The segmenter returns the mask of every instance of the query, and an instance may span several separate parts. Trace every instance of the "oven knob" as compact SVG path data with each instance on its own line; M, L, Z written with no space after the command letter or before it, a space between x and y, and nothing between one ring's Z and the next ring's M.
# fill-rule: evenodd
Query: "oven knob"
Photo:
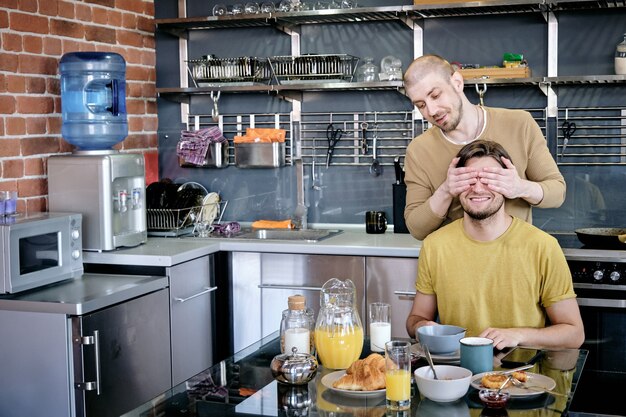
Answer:
M616 282L620 280L621 276L619 272L617 271L612 271L609 277L611 281Z
M602 281L604 275L604 271L600 270L596 270L593 274L593 277L594 281Z
M78 229L73 229L71 233L71 236L73 240L76 240L80 238L80 233Z
M80 254L81 255L79 250L73 250L71 253L72 258L75 259L75 260L80 258Z

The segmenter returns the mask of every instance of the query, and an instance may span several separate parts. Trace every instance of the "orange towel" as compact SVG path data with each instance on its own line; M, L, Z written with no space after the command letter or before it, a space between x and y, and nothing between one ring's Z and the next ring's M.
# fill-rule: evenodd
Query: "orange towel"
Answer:
M270 220L258 220L252 223L252 228L261 229L293 229L294 226L291 220L274 221Z

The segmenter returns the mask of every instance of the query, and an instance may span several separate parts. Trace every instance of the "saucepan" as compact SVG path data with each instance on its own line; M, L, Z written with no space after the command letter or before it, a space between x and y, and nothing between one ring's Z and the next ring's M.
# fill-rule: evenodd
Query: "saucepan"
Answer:
M583 244L591 248L597 248L620 249L626 250L626 229L622 228L584 228L575 230L578 238Z

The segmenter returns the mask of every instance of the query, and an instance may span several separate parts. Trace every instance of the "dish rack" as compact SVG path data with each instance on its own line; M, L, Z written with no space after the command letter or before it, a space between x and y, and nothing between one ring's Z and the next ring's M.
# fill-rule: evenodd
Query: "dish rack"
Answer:
M206 56L201 59L186 60L188 71L197 87L209 86L218 83L236 83L240 85L249 84L268 84L271 80L271 72L267 58L246 57L230 58L216 58L212 56Z
M276 81L283 84L309 82L324 80L329 82L352 81L355 72L360 58L351 55L341 54L325 55L278 56L268 58L272 74Z
M209 227L216 221L220 223L228 201L221 201L217 203L212 203L179 209L147 209L147 229L154 236L178 236L191 233L196 224L200 221L203 210L213 211L217 210L214 218L205 226Z

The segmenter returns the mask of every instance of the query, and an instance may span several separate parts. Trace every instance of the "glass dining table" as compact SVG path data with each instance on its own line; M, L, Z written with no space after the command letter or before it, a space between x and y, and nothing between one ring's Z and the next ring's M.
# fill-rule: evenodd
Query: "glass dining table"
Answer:
M462 399L449 403L437 403L422 397L413 381L411 407L408 411L392 412L386 408L384 393L346 395L324 384L324 376L334 371L320 366L314 379L304 386L291 386L277 383L273 378L270 369L271 360L280 352L278 333L274 333L171 389L122 416L125 417L207 417L211 416L240 417L284 416L293 417L378 417L383 416L414 417L462 417L473 416L548 417L567 416L588 351L576 349L554 350L543 350L540 358L528 372L544 380L550 380L554 387L550 392L536 391L512 396L505 409L492 409L484 407L478 396L479 377L475 376L468 392ZM428 366L417 349L413 368ZM369 341L365 340L362 358L369 354ZM494 356L494 369L498 369L498 359Z

